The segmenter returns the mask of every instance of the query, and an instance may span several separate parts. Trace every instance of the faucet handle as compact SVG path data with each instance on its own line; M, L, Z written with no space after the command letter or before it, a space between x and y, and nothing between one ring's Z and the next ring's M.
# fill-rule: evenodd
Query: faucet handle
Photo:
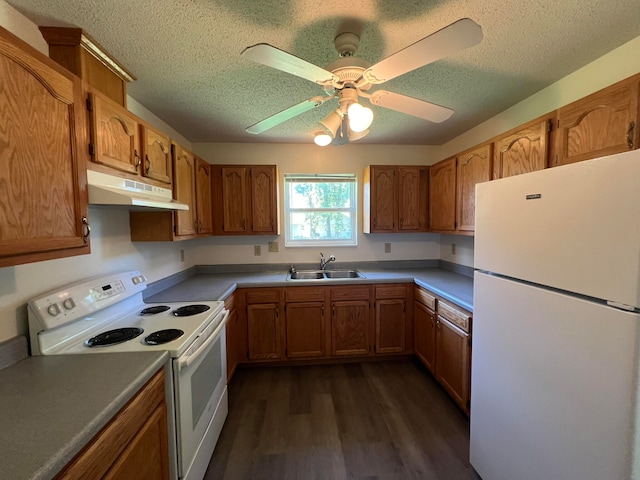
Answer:
M295 273L296 271L296 270L293 264L290 265L290 269L289 273Z

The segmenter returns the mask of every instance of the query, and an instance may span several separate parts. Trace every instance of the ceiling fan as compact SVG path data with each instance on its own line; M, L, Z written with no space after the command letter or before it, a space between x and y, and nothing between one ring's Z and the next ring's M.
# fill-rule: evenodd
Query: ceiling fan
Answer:
M250 134L259 134L290 119L315 108L332 99L338 99L339 107L323 119L313 141L322 146L332 143L338 145L359 139L365 136L373 119L373 112L358 103L359 96L368 99L371 104L383 107L437 123L447 120L454 113L451 109L411 97L384 90L368 91L373 87L442 58L479 43L483 37L481 27L472 20L465 18L453 23L384 59L374 65L361 58L354 57L360 40L357 35L347 32L339 34L333 41L340 58L323 68L317 66L268 44L262 43L246 48L240 55L250 60L312 81L324 87L324 95L315 96L252 125L245 130Z

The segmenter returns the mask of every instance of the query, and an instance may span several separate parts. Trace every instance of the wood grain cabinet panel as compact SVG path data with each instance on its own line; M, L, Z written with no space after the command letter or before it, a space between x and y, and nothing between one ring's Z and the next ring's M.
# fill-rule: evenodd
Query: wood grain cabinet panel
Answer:
M458 158L456 187L457 189L457 230L461 231L472 232L475 230L475 188L476 184L491 180L492 164L492 152L493 144L489 143L460 154Z
M451 232L456 230L456 169L457 157L452 157L431 166L429 170L429 226L431 230L436 231Z
M416 232L427 231L428 203L428 167L412 166L392 166L370 165L364 171L364 205L363 209L364 217L363 223L364 233Z
M279 305L274 303L268 303L266 304L255 304L247 306L247 324L248 346L248 356L249 360L255 360L280 359L283 357L282 353L284 349L281 343L281 330L279 312Z
M140 143L140 129L137 118L122 106L97 92L91 92L88 96L88 103L91 130L91 141L90 150L92 162L118 171L137 175L142 161Z
M258 235L279 234L278 209L278 178L277 167L273 165L256 166L250 165L212 165L213 223L213 229L214 235Z
M166 184L171 185L172 181L172 163L171 140L168 136L148 125L144 124L140 126L142 154L142 166L141 171L143 176Z
M443 317L438 314L436 326L436 355L435 376L439 382L463 410L468 412L469 406L470 367L469 344L469 334L458 328Z
M547 116L521 126L516 130L505 133L495 140L494 145L493 179L505 178L544 169L548 164L549 140L550 130L553 124L552 116Z
M332 336L332 356L368 355L370 351L370 309L368 300L353 300L351 301L337 301L332 303L332 318L331 322Z
M376 334L375 345L375 353L379 354L388 353L401 353L405 351L406 321L406 299L384 299L375 301L375 330Z
M196 217L197 221L196 226L198 235L210 235L212 232L212 209L211 186L211 165L199 157L196 157L196 172L195 176L196 198Z
M414 303L414 314L415 336L414 342L416 354L431 373L435 373L436 321L436 315L434 311L426 306L422 303L416 300Z
M640 76L636 75L559 109L557 113L556 154L553 166L567 164L622 152L638 148L640 139L639 125L640 115L638 99L640 84Z
M3 143L0 152L0 267L56 258L89 253L88 232L83 222L88 223L84 139L83 102L80 81L62 68L5 30L0 28L0 137Z
M287 358L300 358L323 357L326 353L325 345L326 341L325 316L325 306L324 302L297 302L285 304L286 338L286 354Z
M194 154L183 147L175 143L172 145L173 151L173 175L174 179L173 186L174 197L177 201L189 205L189 210L180 210L174 212L175 218L175 236L192 236L197 233L196 202L195 182L196 172L196 159Z

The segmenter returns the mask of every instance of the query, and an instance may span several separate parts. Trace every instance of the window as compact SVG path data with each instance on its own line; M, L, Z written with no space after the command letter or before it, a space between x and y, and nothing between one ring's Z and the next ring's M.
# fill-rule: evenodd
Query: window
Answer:
M291 174L285 174L285 246L348 246L357 245L357 213L356 176L352 174L339 175L319 174L313 175Z

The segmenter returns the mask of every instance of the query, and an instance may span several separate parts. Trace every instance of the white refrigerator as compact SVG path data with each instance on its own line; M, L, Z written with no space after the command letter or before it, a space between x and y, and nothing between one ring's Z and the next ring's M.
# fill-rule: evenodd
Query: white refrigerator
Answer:
M474 308L470 422L470 462L483 480L603 480L640 479L640 349L640 150L480 184L476 188L476 225L474 259Z

